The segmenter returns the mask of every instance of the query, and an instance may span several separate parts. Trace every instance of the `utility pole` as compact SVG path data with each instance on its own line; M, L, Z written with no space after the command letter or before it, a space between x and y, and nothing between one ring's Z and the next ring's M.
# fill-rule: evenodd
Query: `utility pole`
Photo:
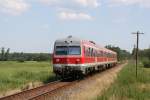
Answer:
M137 72L138 60L138 56L139 44L139 34L143 34L145 33L140 33L138 30L136 33L132 33L132 34L136 34L137 36L137 42L136 47L137 45L136 50L136 79L137 77Z

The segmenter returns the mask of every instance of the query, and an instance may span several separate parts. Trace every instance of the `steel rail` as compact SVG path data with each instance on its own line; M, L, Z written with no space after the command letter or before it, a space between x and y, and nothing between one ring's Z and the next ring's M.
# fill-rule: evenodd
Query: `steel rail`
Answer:
M45 85L42 85L42 86L27 90L14 94L4 97L0 98L0 100L27 100L33 97L35 97L35 96L49 91L62 86L71 82L63 82L62 80L58 80L53 82L52 82Z

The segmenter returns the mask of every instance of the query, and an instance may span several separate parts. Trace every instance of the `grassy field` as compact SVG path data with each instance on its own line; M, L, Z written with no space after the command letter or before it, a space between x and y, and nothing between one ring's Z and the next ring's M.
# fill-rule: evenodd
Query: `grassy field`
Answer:
M27 83L34 82L41 82L46 83L50 81L55 79L54 76L54 74L52 72L52 67L50 63L51 62L25 62L21 63L17 62L13 62L9 61L10 62L0 62L0 93L3 92L10 90L17 89L15 88L20 88L27 84Z
M114 82L110 88L105 91L104 91L103 95L98 97L97 100L150 100L150 68L148 69L142 67L144 66L140 65L139 64L138 71L138 77L136 80L135 73L135 66L134 64L130 62L119 74L117 77L116 81Z

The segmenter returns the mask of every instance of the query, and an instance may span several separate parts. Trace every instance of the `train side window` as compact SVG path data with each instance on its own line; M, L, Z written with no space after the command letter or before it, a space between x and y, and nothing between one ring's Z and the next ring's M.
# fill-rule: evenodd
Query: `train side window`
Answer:
M100 50L99 52L99 57L103 56L102 55L102 52Z
M105 52L101 51L101 56L104 57L104 53Z
M86 46L85 49L85 54L87 58L87 56L88 52L87 54L88 51Z
M95 52L95 57L98 57L98 54L96 49Z
M98 55L99 58L101 54L101 51L98 51L99 54Z
M96 49L94 55L95 53L95 57L97 57L97 51Z
M96 52L97 57L99 57L99 51Z
M95 56L98 57L98 52L99 51L95 50Z
M85 56L87 56L86 50L86 46L85 49Z
M84 46L84 53L87 58L89 55L89 48Z
M92 47L92 57L94 57L94 53L95 51Z
M102 51L100 51L100 55L98 56L102 57L103 55Z
M94 57L97 57L97 52L98 51L94 50Z
M89 53L91 53L91 49L89 48L88 54L89 58L91 54Z
M84 54L84 56L86 52L85 47L84 45L83 50Z
M91 55L91 48L89 48L89 58Z
M96 51L97 50L93 49L93 53L92 54L94 58L96 55Z
M91 48L90 51L90 56L93 57L93 48Z
M105 57L105 52L103 52L103 57Z
M86 55L88 58L89 54L89 48L87 48L86 51Z

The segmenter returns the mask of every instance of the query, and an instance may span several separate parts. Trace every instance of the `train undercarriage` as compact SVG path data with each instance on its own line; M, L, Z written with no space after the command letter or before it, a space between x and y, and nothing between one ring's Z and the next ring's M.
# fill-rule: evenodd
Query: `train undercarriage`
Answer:
M71 78L78 79L83 78L87 75L102 71L113 67L116 66L116 63L112 63L110 64L106 64L102 65L92 66L86 67L81 69L80 66L76 67L68 66L64 66L60 68L59 66L59 68L55 68L54 71L54 72L56 75L57 78L58 76L62 78L63 79L70 77Z

